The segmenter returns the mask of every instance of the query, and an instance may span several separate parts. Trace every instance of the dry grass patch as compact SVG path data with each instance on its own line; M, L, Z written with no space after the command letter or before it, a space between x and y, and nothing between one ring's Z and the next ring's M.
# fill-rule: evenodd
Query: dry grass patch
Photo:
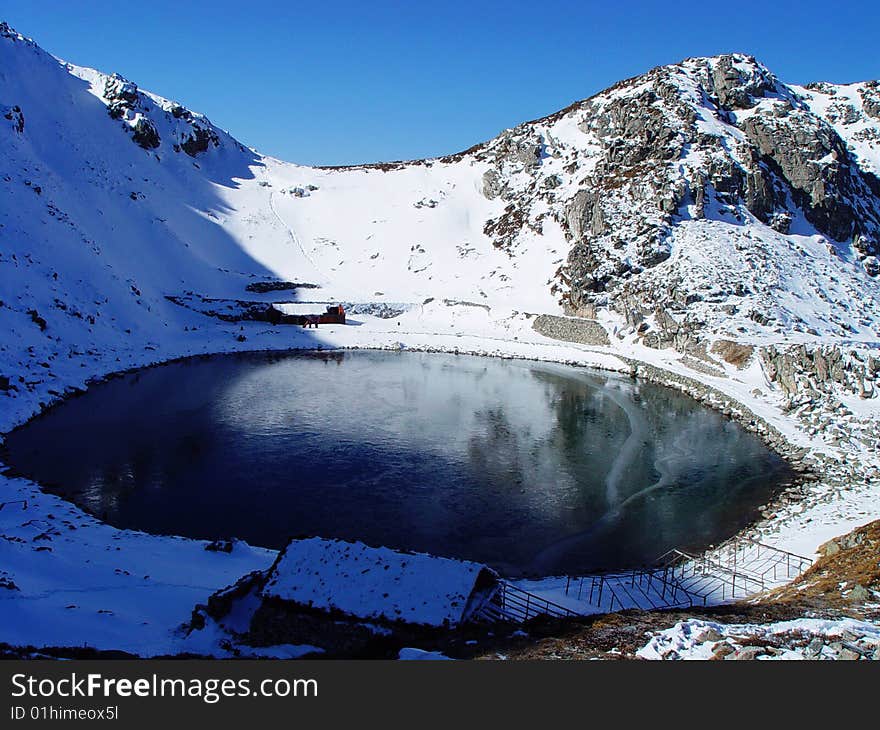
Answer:
M799 602L810 601L833 607L855 607L865 603L876 603L880 594L880 519L827 542L817 550L822 557L809 569L791 583L771 593L769 598L778 602L795 601Z
M734 341L721 339L714 342L711 348L711 352L717 354L726 362L740 369L746 368L753 355L755 348L751 345L742 344Z

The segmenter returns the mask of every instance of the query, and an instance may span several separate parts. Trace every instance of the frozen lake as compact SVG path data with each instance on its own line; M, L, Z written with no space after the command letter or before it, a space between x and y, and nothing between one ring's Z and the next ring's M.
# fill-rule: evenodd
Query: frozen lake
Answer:
M673 546L698 549L727 538L757 517L757 508L794 477L787 465L750 433L679 392L610 374L558 365L453 355L359 351L326 353L227 355L173 363L116 378L48 411L8 436L6 459L15 470L116 526L200 538L240 537L256 545L279 548L292 536L311 535L359 539L365 542L487 562L506 574L571 574L646 564Z

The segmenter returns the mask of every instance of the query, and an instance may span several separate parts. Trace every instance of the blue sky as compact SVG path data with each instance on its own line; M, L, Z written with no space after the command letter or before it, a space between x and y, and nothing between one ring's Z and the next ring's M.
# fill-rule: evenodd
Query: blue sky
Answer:
M308 2L156 0L133 4L115 0L3 0L0 16L54 54L78 64L121 73L139 85L204 113L245 143L280 158L308 164L340 164L431 156L458 151L520 122L545 115L622 79L686 57L741 50L755 55L784 80L797 84L819 79L841 82L880 78L880 55L876 51L880 2L777 2L594 2L587 0L401 2L312 0Z

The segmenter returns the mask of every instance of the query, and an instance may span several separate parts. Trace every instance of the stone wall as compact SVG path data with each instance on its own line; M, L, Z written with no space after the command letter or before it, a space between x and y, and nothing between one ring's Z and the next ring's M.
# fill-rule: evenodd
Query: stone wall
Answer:
M609 345L610 343L607 333L601 324L593 320L563 317L543 314L537 317L533 323L533 329L540 334L553 339L588 345Z

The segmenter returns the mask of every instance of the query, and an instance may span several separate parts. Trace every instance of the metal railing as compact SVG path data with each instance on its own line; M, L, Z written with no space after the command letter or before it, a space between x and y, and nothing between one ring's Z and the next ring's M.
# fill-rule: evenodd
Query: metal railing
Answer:
M783 550L749 538L732 538L712 551L718 561L739 572L752 575L766 582L786 581L798 576L813 564L812 559Z
M504 581L500 582L497 591L475 616L482 620L523 622L540 615L563 618L631 609L651 610L708 605L710 599L722 602L749 597L763 592L780 581L794 578L814 563L811 559L747 538L732 538L706 554L694 555L676 548L668 551L657 559L655 567L618 572L566 578L564 593L585 606L583 611L573 610Z
M477 617L494 621L503 620L522 623L538 616L548 616L556 618L570 618L582 615L575 611L513 585L505 581L500 581L497 589L490 600L477 612Z
M723 564L712 560L705 555L696 556L674 548L666 553L658 559L658 565L681 583L689 593L706 605L709 598L719 593L721 601L743 598L766 590L766 583L763 578L745 573Z
M632 608L646 608L657 609L689 606L693 605L692 597L675 577L653 569L646 568L620 573L600 574L576 578L568 578L566 582L565 594L575 596L578 601L582 601L593 607L610 611Z

